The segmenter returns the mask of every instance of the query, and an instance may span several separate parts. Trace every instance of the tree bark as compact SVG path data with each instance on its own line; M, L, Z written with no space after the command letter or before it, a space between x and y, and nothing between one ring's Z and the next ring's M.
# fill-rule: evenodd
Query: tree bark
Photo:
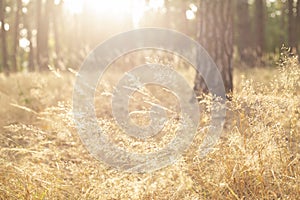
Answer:
M38 0L35 1L36 5L36 18L37 30L36 43L37 41L36 48L36 61L38 69L40 69L41 65L40 57L41 57L41 44L42 27L42 18L41 20L42 12L42 1Z
M29 60L28 64L29 62L28 67L29 71L31 72L35 71L34 53L34 49L32 43L33 39L31 29L28 29L28 39L30 43L29 44L29 56L28 60L29 58L28 62Z
M6 75L9 75L8 55L7 46L6 32L5 27L5 0L0 0L0 11L1 33L2 53L2 64L3 70Z
M238 0L236 5L237 17L237 34L238 32L237 39L237 45L239 54L241 61L245 63L249 66L254 66L254 63L255 59L253 53L253 46L254 40L251 26L251 22L249 9L249 5L248 1L240 0Z
M298 37L296 39L295 37L296 43L296 48L298 55L298 59L300 63L300 46L299 48L300 42L300 36L299 38L300 32L300 0L297 0L296 7L297 11L296 9L296 25L295 23L296 29L296 33Z
M229 93L233 91L232 72L233 41L233 0L201 0L199 7L200 9L198 18L199 28L197 36L199 42L208 52L218 67L223 79L224 84L226 92ZM194 85L194 89L197 95L200 96L204 93L208 93L208 89L200 73L197 73L195 78Z
M61 52L61 40L60 36L62 35L60 31L62 27L59 26L61 21L62 19L63 21L62 14L62 3L59 3L61 4L55 6L53 10L53 17L52 15L53 22L52 20L53 26L54 35L55 47L55 57L54 62L56 66L56 67L63 68L63 66L61 66L62 59Z
M42 1L38 0L37 3L37 54L37 62L41 71L47 70L48 68L49 57L48 53L48 49L49 29L49 25L50 19L49 19L52 8L53 0L47 0L45 4L43 6Z
M296 48L297 44L296 43L295 33L297 30L296 31L295 21L295 17L293 11L294 7L293 2L293 0L288 0L288 44L291 49L291 51Z
M27 14L24 14L23 18L24 22L24 25L27 30L27 38L29 42L29 46L28 61L28 71L32 72L35 71L35 54L33 45L32 24L30 18L31 20L31 16Z
M265 49L265 0L255 0L255 15L256 21L255 19L256 29L255 27L256 33L255 32L256 38L256 43L257 49L256 47L257 55L258 57L262 57L262 55Z
M297 0L296 8L297 10L297 15L296 20L297 22L298 34L297 33L298 37L300 34L300 0ZM298 39L300 43L300 38L299 36L298 38Z
M12 70L15 72L19 71L18 70L18 66L17 59L18 55L19 41L19 30L20 18L20 14L22 7L22 2L21 0L17 0L16 3L15 21L14 33L13 46L12 66Z

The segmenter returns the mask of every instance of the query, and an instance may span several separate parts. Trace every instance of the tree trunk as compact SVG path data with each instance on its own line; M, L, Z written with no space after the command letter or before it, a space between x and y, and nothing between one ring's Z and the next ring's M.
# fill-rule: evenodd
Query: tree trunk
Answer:
M43 71L48 69L48 64L49 60L48 49L49 29L49 17L51 12L53 1L54 0L47 0L43 7L42 1L38 0L37 3L37 23L38 25L37 30L38 28L37 35L37 60L40 70Z
M5 27L5 0L0 0L0 13L1 31L2 55L2 62L3 70L6 75L9 75L8 55L7 48L6 32Z
M237 3L236 7L237 15L237 34L238 32L237 41L237 45L241 61L245 63L249 66L254 66L254 62L255 60L253 53L253 44L254 40L253 39L253 35L252 31L251 24L249 9L249 5L248 1L245 1L239 0L235 3Z
M296 22L295 27L296 25L296 31L297 37L295 38L296 42L296 48L298 56L298 59L300 63L300 46L299 48L300 42L300 36L299 38L300 32L300 0L297 0L296 9L297 9L296 16Z
M298 33L297 35L299 36L300 34L300 0L297 0L296 8L297 10L296 14L297 12L296 21L297 23L296 24L298 31L297 29ZM298 45L300 42L300 37L298 37L298 43L299 41Z
M54 61L56 67L62 68L65 66L61 66L62 61L61 50L60 43L61 45L61 40L60 36L62 35L60 31L62 27L60 27L61 21L62 19L63 21L62 14L62 4L61 2L58 6L57 4L53 10L53 17L52 15L53 21L52 20L54 33L55 47L55 56L56 54Z
M28 60L29 58L28 62L29 60L28 64L29 62L28 67L29 71L31 72L35 71L34 53L34 49L32 43L33 39L31 29L28 29L28 40L30 41L29 46L29 56Z
M256 37L256 46L257 55L258 57L262 57L262 55L265 49L265 0L255 0L255 15L256 21L255 19L256 29L255 27L256 33L255 32Z
M30 21L30 16L27 14L23 15L24 25L27 30L27 38L30 43L29 44L28 62L28 71L32 72L35 71L35 57L33 43L32 26L31 19Z
M297 44L296 43L295 32L297 31L296 28L295 23L295 19L293 9L294 9L293 0L288 0L288 44L290 48L291 46L291 51L292 51L296 48Z
M283 29L281 30L285 30L287 29L286 20L286 14L285 14L287 7L285 2L280 1L280 6L281 10L280 8L281 14L279 26ZM280 43L281 45L286 43L286 31L282 31L282 33L280 35Z
M21 0L17 0L16 3L15 21L14 33L13 46L12 66L12 70L15 72L19 71L18 70L18 66L17 59L18 55L19 39L19 30L20 18L20 14L22 7L22 2Z
M223 79L224 84L226 92L228 93L232 92L233 88L232 77L232 66L233 44L233 0L201 0L200 2L198 19L199 27L198 34L197 34L199 43L206 49L218 67ZM200 73L197 73L195 79L194 84L194 90L199 97L202 93L208 93L208 89Z
M298 37L300 34L300 0L297 0L296 8L297 10L297 17L296 18L297 24L296 24L298 28L298 35L297 33ZM299 36L298 39L300 43L300 38Z
M36 0L36 16L37 30L36 43L37 41L36 48L36 61L38 69L42 68L41 67L41 63L40 59L41 55L41 43L42 27L42 18L41 20L42 12L42 1L38 0Z

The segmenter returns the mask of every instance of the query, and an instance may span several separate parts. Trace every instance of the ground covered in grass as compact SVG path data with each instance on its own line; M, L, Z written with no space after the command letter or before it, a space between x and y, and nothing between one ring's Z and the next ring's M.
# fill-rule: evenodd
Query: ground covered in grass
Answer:
M235 81L236 87L231 101L227 103L227 111L226 122L222 137L212 153L200 159L198 149L210 120L209 116L210 102L208 96L199 102L206 110L201 116L200 125L193 143L190 148L179 161L175 164L151 173L137 174L118 171L96 160L87 152L78 135L72 119L72 95L75 73L17 74L7 77L0 77L0 176L0 199L298 199L300 194L300 67L295 58L286 58L277 69L259 69L235 70ZM176 117L172 117L172 111L179 109L176 100L155 88L147 88L133 98L137 101L132 103L132 110L147 110L150 106L140 101L161 103L169 109L170 118L164 130L167 136L162 136L162 140L153 139L147 142L135 141L121 133L112 118L109 100L112 87L108 79L98 89L95 102L99 124L117 144L133 151L144 152L164 145L176 130ZM141 112L132 117L136 123L145 124L149 123L149 117Z

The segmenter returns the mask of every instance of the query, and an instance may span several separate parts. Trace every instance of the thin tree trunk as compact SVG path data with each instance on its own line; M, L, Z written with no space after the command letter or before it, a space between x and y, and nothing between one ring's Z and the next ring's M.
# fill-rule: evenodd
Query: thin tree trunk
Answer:
M33 43L32 26L30 22L30 17L28 15L24 15L24 25L27 30L27 39L28 39L30 43L29 44L28 63L28 70L31 72L35 71L35 57Z
M281 1L280 0L281 14L282 12L280 19L280 24L279 24L282 29L284 30L286 30L287 29L285 20L286 18L285 12L287 8L286 3ZM285 36L286 38L286 32L285 31L281 33L280 36L280 44L285 44L286 42Z
M20 18L20 14L22 7L22 0L17 0L16 3L17 9L15 13L15 24L14 31L13 48L12 65L12 70L15 72L19 71L18 70L18 66L17 59L18 55L19 41L19 30Z
M298 59L300 63L300 46L299 48L300 42L300 0L297 0L296 8L297 10L296 15L297 13L296 18L296 26L295 24L297 31L296 29L297 38L295 38L297 45L296 43L296 48L298 55Z
M256 27L256 37L257 53L258 57L262 57L262 55L265 49L265 0L255 0L255 13L256 21L255 19Z
M224 0L220 1L216 0L201 0L199 8L200 8L199 13L198 21L200 29L198 34L198 38L199 42L208 52L218 67L223 79L224 84L226 92L228 93L232 92L233 88L232 75L232 67L233 45L233 0ZM197 73L195 79L194 84L194 89L197 95L201 96L202 93L208 93L208 89L201 75L202 74Z
M49 27L49 9L51 9L49 5L50 1L53 1L51 0L47 0L44 6L42 18L42 34L40 40L40 45L41 55L40 60L41 66L40 66L42 70L43 71L48 69L49 56L48 53L48 45Z
M32 43L33 39L31 29L28 29L28 40L30 41L29 46L29 59L28 57L29 61L28 68L30 72L36 71L35 70L34 54L34 49Z
M37 50L37 58L40 70L44 71L48 69L49 59L48 50L49 30L50 15L53 7L53 0L47 0L45 4L43 6L41 1L37 1L37 5L38 15L37 13L38 20L37 18L38 25Z
M64 28L63 27L59 27L59 20L63 20L61 14L62 16L61 8L62 10L61 4L57 5L56 5L54 10L53 11L53 28L54 32L55 48L55 54L56 56L54 62L57 67L61 68L64 66L60 66L61 60L62 59L61 54L61 49L60 45L61 41L60 36L61 36L60 32L60 28Z
M37 40L36 53L36 59L38 70L41 68L41 46L42 28L42 18L41 20L42 12L42 1L40 0L36 0L36 15L37 31L36 42Z
M253 39L253 35L252 31L251 24L249 9L249 5L248 1L240 0L238 0L237 3L236 7L237 13L237 34L238 32L237 41L237 45L241 61L245 63L249 66L254 66L254 61L255 59L253 53L253 44L254 40Z
M297 13L296 20L297 22L298 34L297 33L298 37L300 34L300 0L297 0L296 9L297 9ZM300 43L300 38L299 36L298 38L298 39Z
M293 0L288 0L288 46L292 48L291 51L296 48L297 44L296 43L295 32L297 31L296 28L295 23L295 19L293 11L294 7L293 2Z
M2 62L3 70L6 75L9 75L8 55L7 48L6 32L5 27L5 0L0 0L0 13L1 31L2 55Z

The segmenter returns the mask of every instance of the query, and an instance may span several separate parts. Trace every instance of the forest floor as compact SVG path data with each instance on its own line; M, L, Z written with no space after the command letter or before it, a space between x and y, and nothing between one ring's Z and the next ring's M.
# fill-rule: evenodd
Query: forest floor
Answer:
M0 76L0 199L299 199L300 193L300 68L295 59L287 58L286 62L279 68L266 68L238 69L234 71L234 80L235 90L232 96L232 101L227 102L227 111L226 122L223 134L214 150L201 160L198 156L197 148L201 142L201 136L209 122L209 110L201 116L200 123L195 139L188 152L174 164L150 173L129 173L116 170L100 162L90 155L80 139L73 122L72 115L72 96L75 74L66 72L13 74L9 77ZM156 141L144 142L125 142L129 138L114 136L118 132L118 128L112 118L109 98L112 87L108 79L112 77L116 78L115 74L108 74L107 81L100 85L95 98L96 112L100 126L123 146L135 151L144 151ZM177 124L170 120L166 132L171 133L175 131ZM146 116L140 115L134 119L143 124L147 124L149 120ZM173 108L170 103L176 104L176 100L172 100L163 105L169 108ZM140 104L135 104L132 109L148 109L147 105L140 108ZM166 97L162 94L156 98L162 100ZM150 93L156 89L147 88ZM136 99L142 100L142 97L137 95ZM209 105L204 99L201 103Z

